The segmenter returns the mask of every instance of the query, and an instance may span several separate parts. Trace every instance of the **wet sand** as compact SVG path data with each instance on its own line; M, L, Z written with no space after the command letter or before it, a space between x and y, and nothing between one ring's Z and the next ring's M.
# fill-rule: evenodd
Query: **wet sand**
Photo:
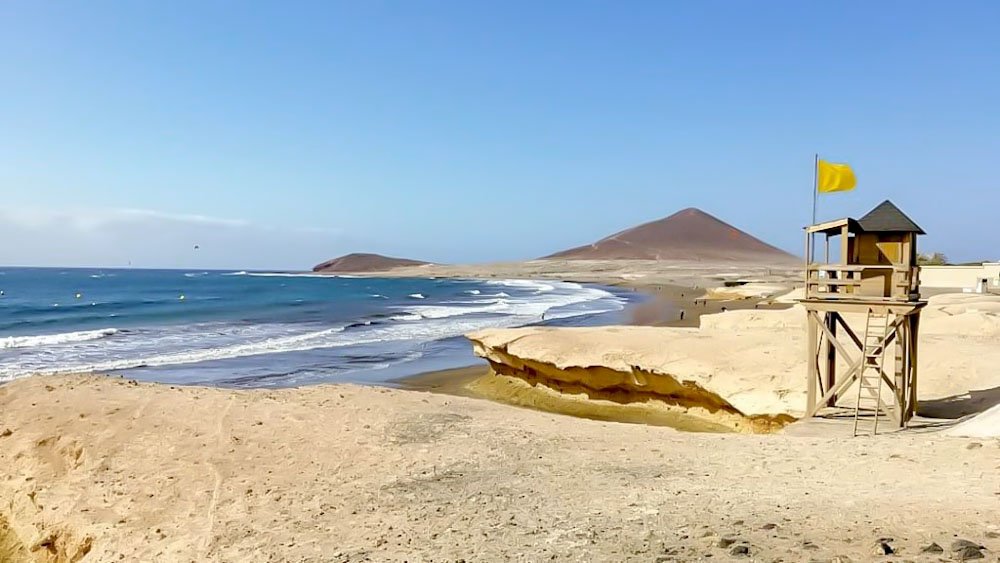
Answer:
M711 298L705 288L697 288L671 284L652 284L650 285L624 285L649 296L646 300L632 307L629 314L630 324L645 326L688 327L693 328L699 326L701 316L733 310L758 309L764 310L787 309L789 304L772 304L759 297L751 297L728 299Z
M401 388L408 390L423 391L465 397L481 398L478 394L468 388L469 384L480 378L491 374L487 362L483 361L476 364L459 368L426 372L397 379L390 382Z

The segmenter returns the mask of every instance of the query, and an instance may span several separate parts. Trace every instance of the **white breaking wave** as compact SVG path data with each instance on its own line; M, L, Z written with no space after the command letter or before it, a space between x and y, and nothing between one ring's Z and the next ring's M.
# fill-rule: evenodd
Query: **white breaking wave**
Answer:
M406 309L407 313L426 319L436 319L473 314L500 313L510 313L511 307L509 303L503 300L499 300L488 305L476 307L455 307L443 305L439 306L431 306L409 307Z
M138 367L149 367L187 364L213 360L220 360L271 353L301 351L352 344L349 342L338 343L331 337L344 331L343 326L297 335L277 337L255 342L244 343L207 349L186 350L140 358L128 358L109 360L87 364L79 364L54 368L38 367L28 373L41 374L112 371ZM8 368L0 368L0 381L23 374L13 373Z
M186 277L192 278L195 277L200 277L208 275L208 272L190 272L183 275Z
M274 272L255 272L240 271L236 272L224 273L223 276L238 276L261 277L303 278L323 278L340 277L323 274L312 273Z
M426 299L426 296L420 293L416 293L412 294L409 294L408 298L409 297L415 299Z
M331 278L332 276L324 274L306 273L271 272L253 272L244 274L251 277L271 277L294 278Z
M505 292L495 294L499 299L481 299L464 302L458 301L444 302L440 305L404 307L405 312L426 319L437 319L476 314L501 314L519 318L522 323L543 318L547 319L566 318L599 311L562 311L554 312L550 310L592 301L607 300L614 306L606 311L622 308L621 302L613 297L611 293L600 289L584 287L580 284L569 282L558 282L546 283L529 280L503 280L486 282L491 285L499 285L526 290L534 290L525 298L513 298Z
M348 331L343 327L309 329L297 324L271 324L249 325L209 324L146 330L129 331L118 338L104 338L119 333L117 329L39 336L10 337L0 340L2 348L18 348L0 356L0 381L32 374L83 372L108 372L132 368L179 365L263 355L407 341L419 343L454 337L484 328L521 326L539 320L543 314L545 320L611 311L622 307L621 301L606 291L573 283L557 282L547 283L506 280L493 284L517 288L513 297L470 300L464 303L401 307L399 313L390 318L396 323L373 324Z
M441 303L491 303L496 302L497 298L508 298L512 296L504 292L499 292L494 294L474 294L481 298L479 299L472 299L464 301L444 301Z
M509 279L507 280L495 280L487 281L487 285L498 285L515 288L526 289L534 289L536 294L548 292L552 291L556 289L556 284L575 286L579 289L579 284L568 282L558 282L548 283L535 280L529 280Z
M458 336L474 330L492 327L514 326L517 322L501 317L489 319L480 319L464 322L460 321L405 323L369 327L356 333L348 333L341 327L294 335L269 338L257 341L229 345L206 349L187 349L174 352L123 358L103 359L91 362L52 366L50 359L42 357L15 365L0 365L0 382L32 374L45 375L64 373L107 372L135 368L190 364L216 360L224 360L266 354L304 351L397 341L428 341ZM173 335L158 339L158 345L184 344L183 335Z
M481 291L476 289L471 289L473 290L468 290L464 292L471 295L478 295L482 292Z
M80 342L101 339L118 333L118 329L114 328L106 328L97 330L62 333L46 335L28 336L13 336L0 339L0 349L28 348Z
M424 318L420 315L415 313L407 313L409 314L391 316L390 319L397 321L410 321L421 320Z

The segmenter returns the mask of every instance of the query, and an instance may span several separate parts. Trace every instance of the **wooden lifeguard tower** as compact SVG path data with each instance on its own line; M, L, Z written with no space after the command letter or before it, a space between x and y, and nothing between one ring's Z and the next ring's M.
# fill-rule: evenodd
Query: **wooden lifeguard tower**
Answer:
M806 417L813 417L826 407L834 407L841 396L857 381L858 393L851 403L854 408L854 434L877 434L880 417L888 416L896 428L904 428L916 409L918 335L920 312L927 302L920 299L916 239L925 232L888 199L859 219L848 218L816 224L806 228L805 297L800 301L807 311L807 400ZM814 239L821 235L825 238L823 263L814 262ZM839 243L838 256L830 257L831 239ZM838 356L847 369L838 374Z

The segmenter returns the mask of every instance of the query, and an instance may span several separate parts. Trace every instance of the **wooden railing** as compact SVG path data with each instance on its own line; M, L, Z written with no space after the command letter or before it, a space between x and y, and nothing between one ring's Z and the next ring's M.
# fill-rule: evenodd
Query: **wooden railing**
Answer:
M806 299L851 299L899 301L910 301L919 298L919 267L822 264L809 264L806 269Z

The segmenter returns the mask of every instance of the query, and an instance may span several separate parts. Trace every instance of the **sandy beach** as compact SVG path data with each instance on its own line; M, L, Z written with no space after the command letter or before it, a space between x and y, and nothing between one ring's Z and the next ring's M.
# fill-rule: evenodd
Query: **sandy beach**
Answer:
M1000 150L1000 2L827 3L673 2L128 2L8 2L0 5L0 98L0 435L0 563L736 563L1000 563L1000 247L996 155Z
M453 265L435 264L394 268L394 269L376 274L381 277L432 277L489 279L496 278L547 279L640 287L671 285L700 289L720 287L727 281L742 280L788 284L800 281L802 269L797 262L785 263L740 262L633 260L626 259L596 260L539 259L527 261Z
M999 297L948 295L932 298L926 316L921 422L908 431L851 439L847 419L792 424L804 394L801 351L802 313L780 279L726 286L716 279L713 289L660 282L639 286L651 296L633 312L633 326L552 329L544 327L479 331L468 338L489 364L410 377L397 389L348 385L322 385L280 390L237 390L146 383L97 375L36 376L0 385L0 561L497 561L501 560L626 561L758 560L763 561L864 561L893 556L912 561L958 560L976 554L996 560L1000 545L1000 441L976 415L995 405ZM629 388L616 374L643 374L646 388ZM533 364L533 378L497 369Z
M430 561L563 560L682 561L731 558L746 553L756 560L872 560L881 540L905 560L937 560L941 555L920 553L934 542L950 553L952 542L963 538L999 550L1000 441L896 434L877 438L878 442L843 437L749 436L683 433L669 428L590 421L440 394L335 385L278 391L236 391L143 384L97 376L33 377L0 387L0 466L9 468L1 484L5 561Z

